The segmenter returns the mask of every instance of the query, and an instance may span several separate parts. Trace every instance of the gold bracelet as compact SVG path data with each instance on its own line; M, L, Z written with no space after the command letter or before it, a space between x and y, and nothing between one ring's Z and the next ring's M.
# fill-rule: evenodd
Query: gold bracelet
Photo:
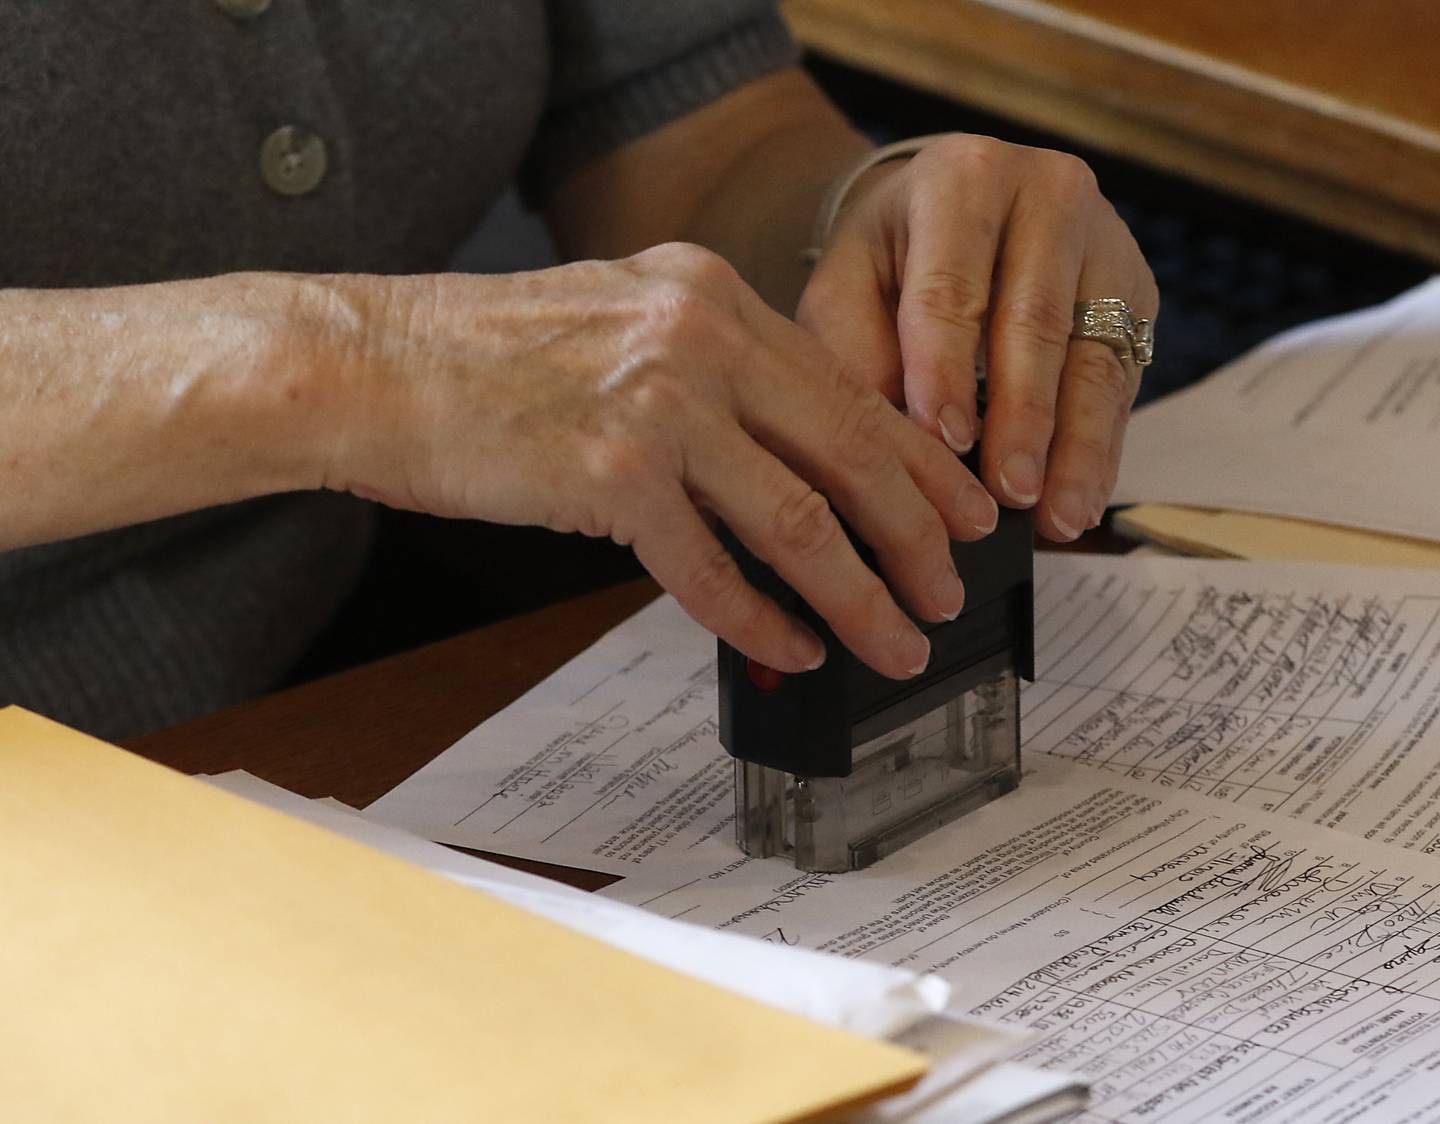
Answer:
M802 261L812 266L822 255L827 244L835 221L848 195L862 176L876 166L893 160L910 158L944 134L935 134L901 140L872 150L832 182L821 202L812 231L811 244L801 251Z

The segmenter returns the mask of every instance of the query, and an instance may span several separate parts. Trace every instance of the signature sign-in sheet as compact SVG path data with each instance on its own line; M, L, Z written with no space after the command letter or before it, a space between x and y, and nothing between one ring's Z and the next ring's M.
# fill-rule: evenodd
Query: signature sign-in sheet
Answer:
M968 1012L1041 1033L1015 1060L1077 1074L1091 1084L1087 1121L1440 1121L1440 864L1428 856L1349 838L1325 828L1048 760L1024 780L1024 798L1002 799L862 872L805 876L781 859L699 862L658 882L647 874L602 891L691 922L943 976Z
M1037 567L1037 680L1021 694L1027 759L1043 752L1165 787L1183 788L1430 853L1440 843L1440 572L1177 559L1041 555ZM443 841L626 875L713 842L728 845L732 830L732 764L717 740L714 641L670 600L662 598L370 807L370 814Z
M1037 564L1037 681L1022 692L1027 776L1018 791L859 873L805 876L781 859L746 860L732 843L731 763L717 740L713 641L668 600L658 601L374 805L369 813L450 842L625 874L607 894L698 924L942 975L967 1011L1039 1033L1021 1060L1090 1080L1089 1121L1440 1121L1440 700L1440 573L1178 559L1045 556Z
M1167 787L1179 787L1434 854L1440 846L1440 577L1430 572L1223 562L1066 560L1044 565L1037 593L1037 679L1022 696L1022 726L1027 750L1054 754Z

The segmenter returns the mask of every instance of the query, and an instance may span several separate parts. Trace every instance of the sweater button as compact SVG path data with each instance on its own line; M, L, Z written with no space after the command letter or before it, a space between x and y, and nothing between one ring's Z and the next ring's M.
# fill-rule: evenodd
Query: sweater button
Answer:
M255 18L264 13L270 6L272 0L214 0L215 5L227 15L237 20L247 20Z
M280 195L297 196L311 192L321 181L327 168L327 149L323 139L307 129L287 125L276 129L265 138L260 152L260 169L262 177L267 186Z

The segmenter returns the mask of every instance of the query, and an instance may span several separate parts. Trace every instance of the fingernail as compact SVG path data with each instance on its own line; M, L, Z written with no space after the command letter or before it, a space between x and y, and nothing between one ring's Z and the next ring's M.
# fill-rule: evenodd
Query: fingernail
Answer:
M937 414L937 420L945 443L955 452L962 455L969 452L973 447L975 438L969 416L955 403L947 403L941 407Z
M1026 506L1032 505L1038 500L1043 482L1041 470L1037 459L1028 452L1018 451L1009 455L1001 465L999 471L1002 487L1013 502Z
M1096 499L1089 526L1092 529L1100 526L1106 511L1107 505L1104 499Z
M917 630L912 630L901 635L896 648L899 665L905 669L905 674L911 677L917 676L926 670L929 662L931 650L930 643L926 637Z
M946 620L955 620L964 606L965 596L964 586L951 563L943 572L936 584L934 598L938 610Z
M1077 539L1089 522L1091 509L1086 495L1078 489L1064 489L1049 505L1050 518L1056 529L1068 540Z
M993 498L985 488L977 484L970 484L963 489L959 501L959 511L962 517L983 534L988 534L994 530L998 522L998 506Z
M814 634L807 630L797 631L792 636L791 647L795 662L801 666L804 671L812 671L818 669L825 662L826 652L823 642Z

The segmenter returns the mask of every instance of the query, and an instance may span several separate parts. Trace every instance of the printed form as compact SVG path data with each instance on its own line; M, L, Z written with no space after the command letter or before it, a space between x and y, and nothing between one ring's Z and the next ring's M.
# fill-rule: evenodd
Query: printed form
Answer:
M1440 573L1315 565L1070 558L1049 559L1036 585L1037 679L1022 695L1022 727L1027 751L1049 753L1162 786L1183 788L1434 854L1440 844Z
M672 598L661 597L366 809L366 815L444 842L622 875L711 842L733 850L733 764L718 740L716 648L714 637L692 621Z
M1041 554L1037 559L1037 682L1022 691L1022 733L1028 762L1043 752L1168 788L1182 788L1431 853L1440 847L1440 579L1436 572L1228 561ZM663 597L374 804L366 813L445 842L625 875L710 845L733 848L732 763L718 741L714 640Z
M601 891L666 915L776 942L878 961L944 977L969 1012L1040 1034L1014 1060L1074 1073L1092 1086L1087 1121L1245 1122L1440 1121L1440 872L1432 859L1266 813L1042 758L1020 789L862 871L835 875L798 873L782 859L694 862L658 881L650 871Z
M1279 335L1204 380L1137 411L1128 431L1114 503L1158 502L1292 517L1416 538L1440 540L1440 505L1435 502L1433 485L1440 468L1440 276L1378 307L1305 325Z

